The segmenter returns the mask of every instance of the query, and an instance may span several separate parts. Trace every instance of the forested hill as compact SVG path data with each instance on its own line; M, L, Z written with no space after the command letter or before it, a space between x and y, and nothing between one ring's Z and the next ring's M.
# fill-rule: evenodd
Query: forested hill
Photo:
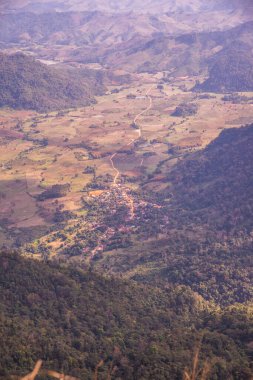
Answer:
M178 207L182 208L195 215L195 218L201 218L202 223L206 222L215 228L233 232L243 231L249 234L252 230L253 226L253 179L252 175L253 171L253 124L248 126L236 129L229 129L222 132L219 137L215 140L205 149L190 156L179 164L177 166L169 176L169 180L173 183L173 201Z
M203 83L195 87L196 90L200 90L219 93L237 91L241 92L246 91L253 91L253 68L252 64L253 60L252 45L239 41L238 41L225 48L211 58L209 65L209 78ZM250 23L251 27L252 29L253 23Z
M101 82L101 78L98 75L88 71L70 70L57 69L51 66L48 66L36 60L21 53L11 55L7 55L0 53L0 106L8 106L17 109L30 109L43 112L60 109L87 105L95 101L93 95L104 92L104 87Z
M18 254L0 253L0 331L1 335L0 356L0 379L8 380L10 374L27 373L37 359L41 358L44 362L44 367L65 372L88 380L93 378L95 368L102 358L106 361L100 370L100 378L105 378L109 367L113 363L115 379L181 379L185 365L191 366L194 344L198 341L200 334L204 334L200 359L215 360L211 371L213 378L227 379L232 378L250 380L249 356L250 329L252 329L251 306L232 307L221 312L216 306L211 306L189 288L168 286L164 289L113 279L106 279L90 272L84 272L78 269L59 267L55 264L48 264L22 258Z

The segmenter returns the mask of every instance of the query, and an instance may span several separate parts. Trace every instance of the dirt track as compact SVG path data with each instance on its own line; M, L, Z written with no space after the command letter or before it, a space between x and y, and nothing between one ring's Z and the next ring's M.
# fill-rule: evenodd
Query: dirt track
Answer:
M153 105L153 101L151 96L149 95L150 91L154 88L155 85L154 84L146 91L145 95L146 99L150 100L149 101L149 104L146 109L145 109L135 116L134 120L133 121L134 124L137 124L137 122L140 117L151 109ZM115 175L113 181L113 185L117 185L117 181L119 177L121 174L119 170L116 167L114 163L114 158L117 156L118 152L118 151L111 155L110 159L111 165L115 173ZM140 125L138 131L137 129L138 135L139 136L135 139L132 139L128 144L127 142L126 146L132 145L135 142L139 140L142 136L142 130ZM142 160L141 167L143 163L143 161Z

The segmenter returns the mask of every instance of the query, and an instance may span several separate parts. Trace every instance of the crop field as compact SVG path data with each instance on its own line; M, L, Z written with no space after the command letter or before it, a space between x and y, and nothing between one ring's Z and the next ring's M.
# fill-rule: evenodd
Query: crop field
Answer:
M135 81L130 85L110 87L106 95L97 98L97 103L88 107L44 114L26 111L14 111L7 109L0 109L0 141L1 145L0 158L0 217L4 226L0 233L1 243L12 244L14 238L25 231L30 236L33 229L32 238L43 235L44 229L54 225L57 218L57 212L69 213L68 224L85 213L83 201L87 195L94 199L112 188L117 173L117 184L123 183L130 189L137 191L144 187L151 190L161 190L164 185L161 181L173 165L187 153L203 148L225 128L237 128L253 119L253 105L246 102L238 104L223 100L223 94L205 94L205 96L190 91L195 82L186 78L178 79L169 83L162 83L162 75L139 74L135 76ZM193 115L172 116L176 108L182 104L196 104L196 111ZM53 189L56 184L62 186L65 190L59 194L44 196L48 190ZM241 94L250 97L251 93Z

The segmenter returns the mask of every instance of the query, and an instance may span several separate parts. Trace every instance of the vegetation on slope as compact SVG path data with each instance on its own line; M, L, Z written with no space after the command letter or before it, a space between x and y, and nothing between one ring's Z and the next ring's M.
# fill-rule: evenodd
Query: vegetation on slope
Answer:
M204 150L193 154L178 164L168 176L168 180L171 184L169 191L172 198L168 210L169 219L173 220L172 225L178 232L168 234L167 248L163 247L162 251L166 259L162 270L163 275L171 282L186 284L201 294L207 299L213 299L217 302L228 304L235 302L244 302L253 298L251 265L252 257L253 199L252 175L253 169L253 124L242 128L226 130ZM183 253L178 255L177 251ZM169 259L173 255L173 260Z
M25 259L16 254L2 253L0 257L0 325L1 335L0 358L0 378L7 380L8 374L20 371L25 373L39 357L45 361L45 366L87 379L91 379L94 369L101 359L112 361L117 368L115 375L117 379L181 379L183 371L186 365L190 366L192 355L192 348L199 335L203 333L202 357L216 362L212 370L212 378L223 378L250 379L250 369L247 348L250 341L250 331L252 324L249 313L250 307L237 307L223 312L205 303L201 297L184 287L175 287L167 286L164 290L113 279L106 279L90 272L85 272L72 268L61 268L56 265L43 263Z
M253 125L242 128L226 130L204 150L191 154L179 163L168 175L165 182L171 185L160 194L161 198L160 203L162 207L157 212L153 210L152 215L146 222L139 218L139 232L142 237L129 248L112 251L109 255L105 253L94 265L102 270L107 268L111 271L120 272L139 281L156 281L160 283L162 279L175 284L187 285L200 294L206 299L214 301L222 305L230 305L236 302L244 303L251 300L253 296L252 277L252 243L253 199L252 174L253 170L253 153L251 148L253 144ZM164 220L168 221L167 227L163 227ZM153 236L153 241L148 240Z
M195 89L211 92L220 92L241 91L239 92L248 91L253 91L253 68L252 66L253 56L250 45L241 42L224 49L212 58L212 62L210 66L209 78L203 83L195 87Z
M43 112L53 110L87 105L94 101L93 95L100 92L101 93L104 88L101 83L101 78L95 76L89 72L85 73L77 71L65 70L53 68L39 62L34 59L23 54L18 53L13 55L0 54L0 85L1 89L0 98L0 106L7 106L18 109L31 109Z
M207 148L190 156L179 164L170 174L168 179L173 184L170 190L173 195L173 205L193 213L195 218L201 218L202 223L207 223L215 227L216 230L223 230L235 232L239 230L248 233L252 231L253 209L253 190L252 186L253 158L253 124L242 128L225 130L221 133L219 137L206 147Z

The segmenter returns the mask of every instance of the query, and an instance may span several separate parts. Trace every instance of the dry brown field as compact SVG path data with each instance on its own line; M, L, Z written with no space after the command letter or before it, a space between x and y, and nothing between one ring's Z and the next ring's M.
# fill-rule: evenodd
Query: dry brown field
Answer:
M92 182L94 174L86 172L88 166L94 169L95 177L108 175L107 189L111 187L115 171L109 158L115 153L114 164L120 173L118 181L125 180L127 186L137 189L141 187L144 180L146 189L161 189L164 185L161 181L173 165L186 154L203 148L225 128L237 128L253 119L253 104L234 104L222 101L222 95L214 94L209 98L203 99L189 90L194 83L187 78L179 79L173 83L165 83L162 90L157 88L161 75L142 74L135 77L135 82L130 85L109 88L107 94L97 98L97 104L88 107L44 114L38 114L27 111L0 110L0 217L1 223L0 244L8 244L12 240L6 238L9 230L18 233L24 229L42 228L54 225L54 216L57 209L68 211L77 216L83 214L82 201L85 186ZM38 200L39 194L57 184L70 184L68 194L56 199ZM181 102L198 104L197 115L185 117L174 117L170 115ZM150 101L152 102L150 109L139 117L136 122L138 129L134 129L132 125L134 118L147 108ZM94 189L90 194L94 197L101 195L102 189ZM153 177L147 184L147 175ZM149 99L145 94L150 88ZM117 88L119 93L111 93ZM137 138L141 129L141 139Z

